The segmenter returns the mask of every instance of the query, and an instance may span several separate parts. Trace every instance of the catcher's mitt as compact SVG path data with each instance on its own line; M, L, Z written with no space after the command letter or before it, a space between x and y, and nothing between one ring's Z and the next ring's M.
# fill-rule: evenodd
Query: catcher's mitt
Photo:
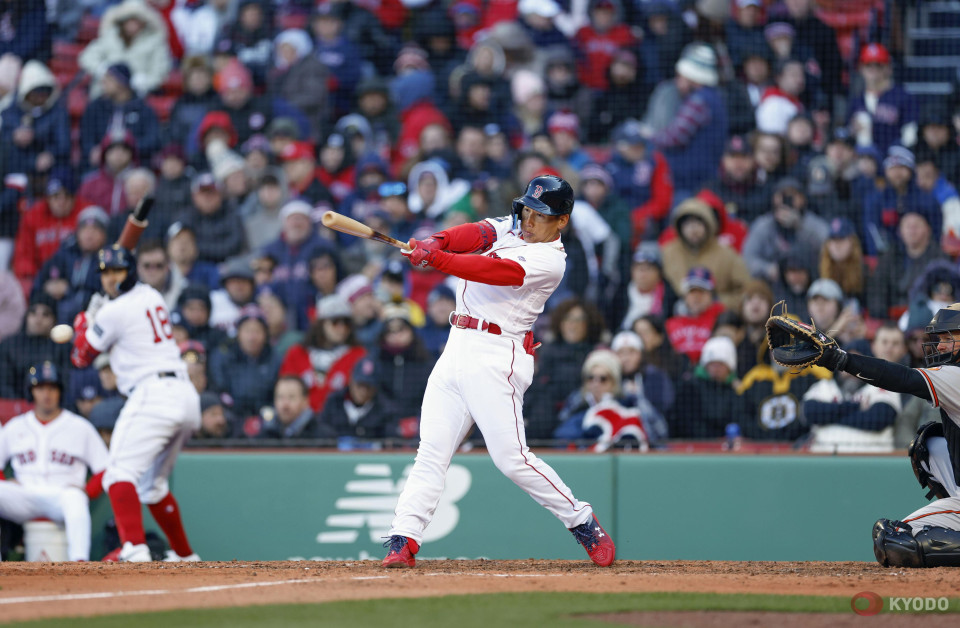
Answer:
M766 323L766 335L774 361L783 366L795 368L802 368L818 362L828 348L839 349L837 342L819 330L812 324L805 324L788 316L784 300L772 306L771 314Z

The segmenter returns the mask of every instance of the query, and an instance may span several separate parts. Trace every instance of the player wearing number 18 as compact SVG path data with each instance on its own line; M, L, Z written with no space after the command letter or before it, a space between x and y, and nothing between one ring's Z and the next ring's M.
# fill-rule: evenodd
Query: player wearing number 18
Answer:
M135 258L129 250L116 244L99 252L99 268L103 295L94 295L86 311L78 314L74 322L75 335L71 361L78 368L87 367L100 352L109 352L111 366L117 377L117 387L127 398L112 435L109 461L102 483L110 498L122 545L120 561L145 562L152 560L146 543L140 504L146 504L167 537L172 550L167 556L170 561L199 560L189 545L181 520L177 503L169 489L168 478L179 452L192 433L200 427L200 399L189 378L173 335L168 311L161 293L137 279Z

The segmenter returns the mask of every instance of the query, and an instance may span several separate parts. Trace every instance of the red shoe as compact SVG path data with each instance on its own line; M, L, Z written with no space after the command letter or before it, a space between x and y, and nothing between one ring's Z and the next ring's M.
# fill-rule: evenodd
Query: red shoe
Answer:
M599 523L594 514L593 519L570 530L579 544L583 545L592 561L599 566L604 567L610 566L615 561L615 544Z
M417 542L410 538L398 535L390 536L388 541L384 543L384 547L389 547L389 551L382 563L382 567L393 568L410 568L415 567L415 555L419 550L419 546Z

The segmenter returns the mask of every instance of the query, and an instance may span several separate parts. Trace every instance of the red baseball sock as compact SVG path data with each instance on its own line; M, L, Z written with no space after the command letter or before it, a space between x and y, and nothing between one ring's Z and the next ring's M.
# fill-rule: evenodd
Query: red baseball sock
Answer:
M177 502L171 492L162 500L149 506L151 513L165 534L173 550L178 556L185 557L193 553L184 530Z
M121 543L129 542L135 545L146 543L142 519L141 504L134 484L129 482L119 482L111 485L108 491Z

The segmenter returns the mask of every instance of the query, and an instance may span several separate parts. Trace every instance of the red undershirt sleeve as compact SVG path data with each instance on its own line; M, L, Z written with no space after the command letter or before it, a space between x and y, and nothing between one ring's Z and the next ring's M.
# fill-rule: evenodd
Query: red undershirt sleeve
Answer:
M490 285L505 286L522 286L525 276L525 271L520 264L512 260L494 258L477 255L458 255L435 250L431 255L431 265L438 270L467 280Z
M432 237L442 241L442 250L454 253L463 253L484 252L490 248L497 239L496 229L487 221L464 224L436 233Z

